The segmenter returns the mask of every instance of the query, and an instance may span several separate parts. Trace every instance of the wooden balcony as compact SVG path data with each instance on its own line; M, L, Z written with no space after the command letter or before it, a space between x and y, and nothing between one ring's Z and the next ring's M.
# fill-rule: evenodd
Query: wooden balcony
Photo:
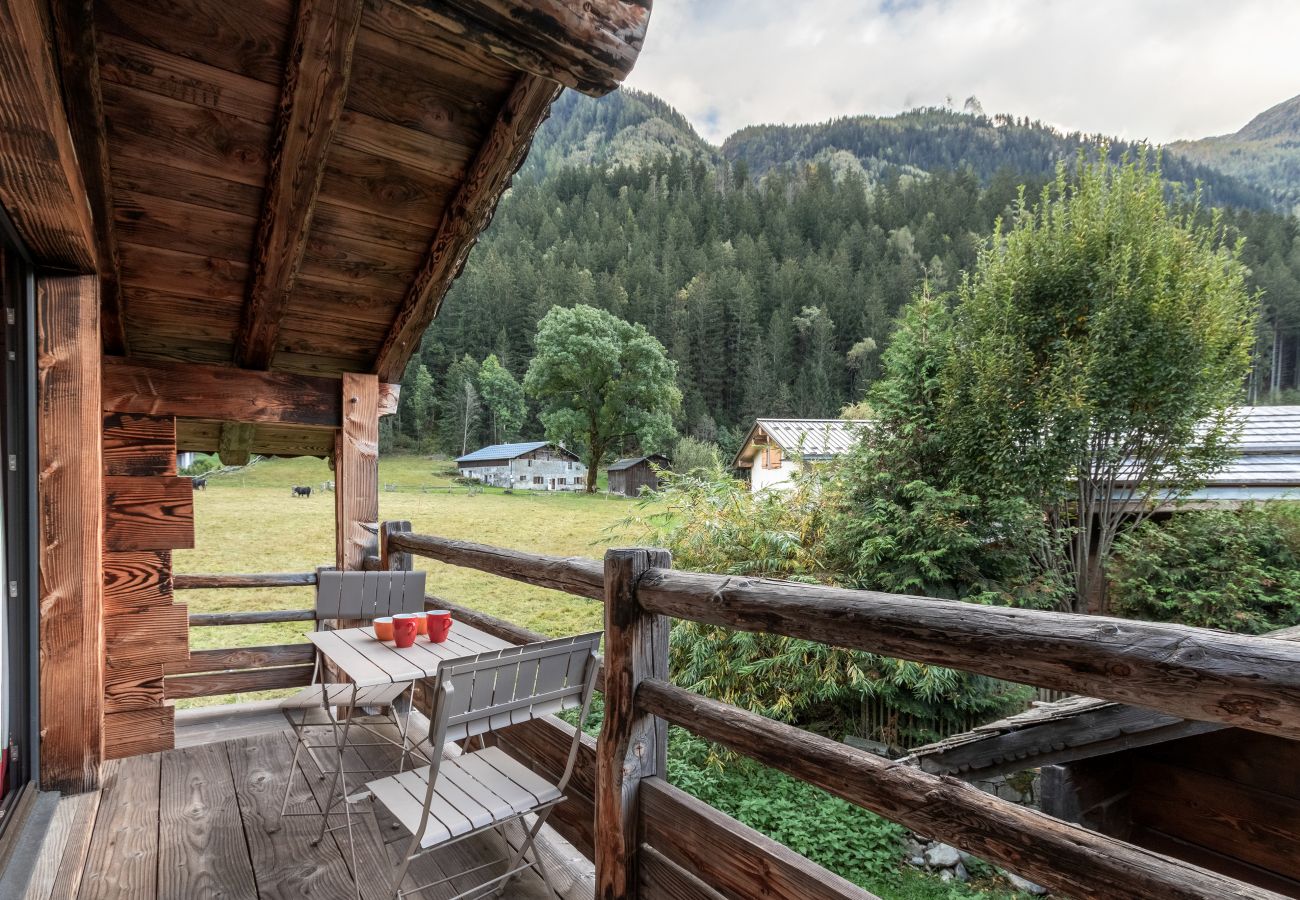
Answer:
M1069 896L1108 898L1273 898L1292 894L1286 880L1220 867L1221 859L1141 846L997 799L953 778L885 759L682 689L667 680L667 616L778 634L955 667L1057 690L1070 690L1293 741L1300 737L1300 645L1290 641L1239 636L1186 627L1010 609L782 582L674 571L662 550L610 550L604 561L548 557L410 533L407 523L383 523L378 553L365 559L365 568L407 568L420 556L602 601L606 618L605 659L597 684L605 699L600 739L583 738L567 796L549 821L556 833L594 864L595 897L872 900L872 895L667 783L666 726L676 725L935 839L942 840ZM290 765L291 747L266 705L258 716L195 724L192 716L179 716L175 750L115 760L106 767L102 792L65 799L49 851L42 856L36 897L351 897L351 876L337 840L312 849L310 819L294 819L277 830L277 806ZM204 651L165 679L168 696L183 697L300 683L305 657L292 646ZM493 736L496 746L543 774L558 775L574 732L569 725L550 717L514 726ZM365 813L359 878L364 896L382 896L388 864L379 836L393 832L370 808ZM430 596L426 602L514 644L543 637L444 597ZM425 864L462 871L500 849L489 840ZM195 625L306 618L307 611L194 616ZM190 576L177 582L187 588L253 585L262 577ZM1230 822L1245 840L1285 832L1288 822ZM571 897L592 897L592 883L570 868ZM309 809L321 799L319 782L309 778L299 802ZM541 881L525 880L512 887L510 896L541 896ZM312 575L273 576L286 586L311 583ZM419 884L442 876L426 870Z
M218 728L179 725L176 749L107 762L100 791L62 798L25 900L123 898L134 900L254 900L258 898L349 898L355 896L346 833L336 830L314 846L320 820L314 816L280 818L279 809L294 749L280 713L260 714L255 706L250 715L227 715ZM358 883L363 900L385 899L394 868L381 838L393 832L379 823L368 802L356 805ZM518 829L508 829L504 836L491 832L479 839L454 845L443 854L418 860L406 884L411 888L490 862L504 854L503 840L519 841ZM319 812L328 784L304 753L291 798L290 812ZM537 900L554 897L536 874L528 870L510 884L509 896ZM582 888L581 873L567 870L565 858L548 855L545 860L559 888ZM479 882L464 877L420 895L435 900L451 896ZM242 735L222 742L209 742L210 737ZM342 815L334 815L330 825L343 824Z

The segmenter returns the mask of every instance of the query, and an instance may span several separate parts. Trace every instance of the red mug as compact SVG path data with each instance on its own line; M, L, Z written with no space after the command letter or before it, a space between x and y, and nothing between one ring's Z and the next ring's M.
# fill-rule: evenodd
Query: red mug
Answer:
M414 644L418 628L417 620L413 617L395 616L393 622L394 640L397 648L409 648Z
M431 642L440 643L446 641L452 626L452 620L450 612L446 610L432 610L427 612L428 632L428 637Z

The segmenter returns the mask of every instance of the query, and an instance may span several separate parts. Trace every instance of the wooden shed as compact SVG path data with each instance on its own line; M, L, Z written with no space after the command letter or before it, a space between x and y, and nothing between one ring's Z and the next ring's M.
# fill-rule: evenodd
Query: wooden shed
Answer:
M1170 715L1139 707L1082 696L1039 705L1028 711L917 750L909 760L928 772L980 782L1040 767L1040 806L1046 814L1199 865L1288 896L1300 896L1300 742ZM1270 634L1273 639L1300 641L1300 628Z
M671 469L671 461L663 454L652 454L647 456L619 459L607 467L608 491L631 497L637 497L643 488L653 491L658 489L660 482L659 471Z

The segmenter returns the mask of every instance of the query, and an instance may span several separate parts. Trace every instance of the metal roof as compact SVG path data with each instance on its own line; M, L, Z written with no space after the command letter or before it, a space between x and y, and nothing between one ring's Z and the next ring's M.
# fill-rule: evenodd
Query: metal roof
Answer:
M607 471L619 471L630 468L643 462L649 460L662 467L668 464L670 461L667 457L661 454L650 454L650 455L631 458L620 459L612 463L607 467Z
M806 459L828 459L846 452L858 443L860 429L867 424L867 420L821 419L792 419L758 418L746 437L733 463L733 467L739 465L747 447L753 443L759 430L786 453Z
M509 460L544 447L550 446L552 442L544 441L533 441L492 445L480 449L456 459L456 463Z

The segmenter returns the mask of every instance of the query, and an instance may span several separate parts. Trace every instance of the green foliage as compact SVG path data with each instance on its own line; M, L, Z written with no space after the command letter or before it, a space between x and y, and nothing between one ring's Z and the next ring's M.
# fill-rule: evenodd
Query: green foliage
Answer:
M448 367L438 398L437 432L439 447L453 456L461 456L477 448L481 441L480 423L482 414L482 404L477 381L480 366L468 354Z
M670 650L673 679L682 686L768 716L837 736L859 728L863 702L878 697L895 709L936 724L938 729L902 735L913 746L938 737L946 724L968 723L972 716L993 716L1019 707L1026 697L1001 683L951 670L774 635L735 631L684 620L673 627ZM653 510L623 524L632 526L646 542L671 550L675 567L726 574L757 575L809 582L842 583L825 562L828 533L838 525L831 506L822 501L835 484L817 469L797 475L791 490L752 492L736 479L677 474L668 477Z
M524 380L525 389L541 405L541 418L549 439L567 444L581 453L589 471L594 473L609 452L634 446L650 453L669 446L676 436L671 417L679 409L681 396L675 384L676 369L661 345L643 326L631 324L590 306L553 307L540 322L536 339L536 352ZM587 492L595 491L595 479L588 479Z
M944 427L942 377L952 351L952 314L944 302L924 292L907 308L883 360L884 374L867 399L872 419L855 448L835 465L835 490L826 492L834 524L828 529L828 564L854 587L946 598L1036 606L1049 605L1058 588L1053 580L1042 578L1032 563L1032 548L1044 539L1036 508L1019 498L994 496L955 484L949 473L951 448Z
M1117 613L1126 617L1179 623L1254 634L1300 624L1300 512L1293 503L1280 502L1225 511L1183 511L1160 523L1148 521L1119 539L1109 573L1112 606Z
M1156 497L1181 497L1229 459L1237 428L1229 408L1239 400L1250 363L1254 308L1237 248L1224 245L1217 219L1205 225L1170 211L1161 175L1144 156L1116 165L1079 159L1073 179L1062 166L1033 209L1020 203L1009 229L996 234L958 290L951 339L943 370L939 415L954 482L985 496L1023 498L1046 511L1053 538L1047 564L1074 582L1073 607L1086 603L1117 534ZM1096 522L1095 535L1074 537L1078 522Z
M180 470L179 474L183 476L197 477L222 467L219 458L216 454L197 454L190 465Z
M502 366L495 354L489 354L483 361L478 374L478 384L486 412L489 435L488 440L492 443L502 443L517 440L527 412L523 387L508 370Z
M765 768L747 759L732 759L724 766L710 765L717 755L713 747L679 729L672 729L667 772L670 782L705 802L828 869L861 886L871 888L898 883L904 828L790 777Z
M399 401L397 421L391 428L389 439L395 444L399 434L407 439L413 447L426 451L431 449L433 425L436 413L437 399L434 380L427 366L413 359L403 380L404 385Z
M704 475L712 477L722 476L723 471L723 462L718 445L709 441L699 440L690 436L682 436L675 444L670 457L673 471L689 475Z

